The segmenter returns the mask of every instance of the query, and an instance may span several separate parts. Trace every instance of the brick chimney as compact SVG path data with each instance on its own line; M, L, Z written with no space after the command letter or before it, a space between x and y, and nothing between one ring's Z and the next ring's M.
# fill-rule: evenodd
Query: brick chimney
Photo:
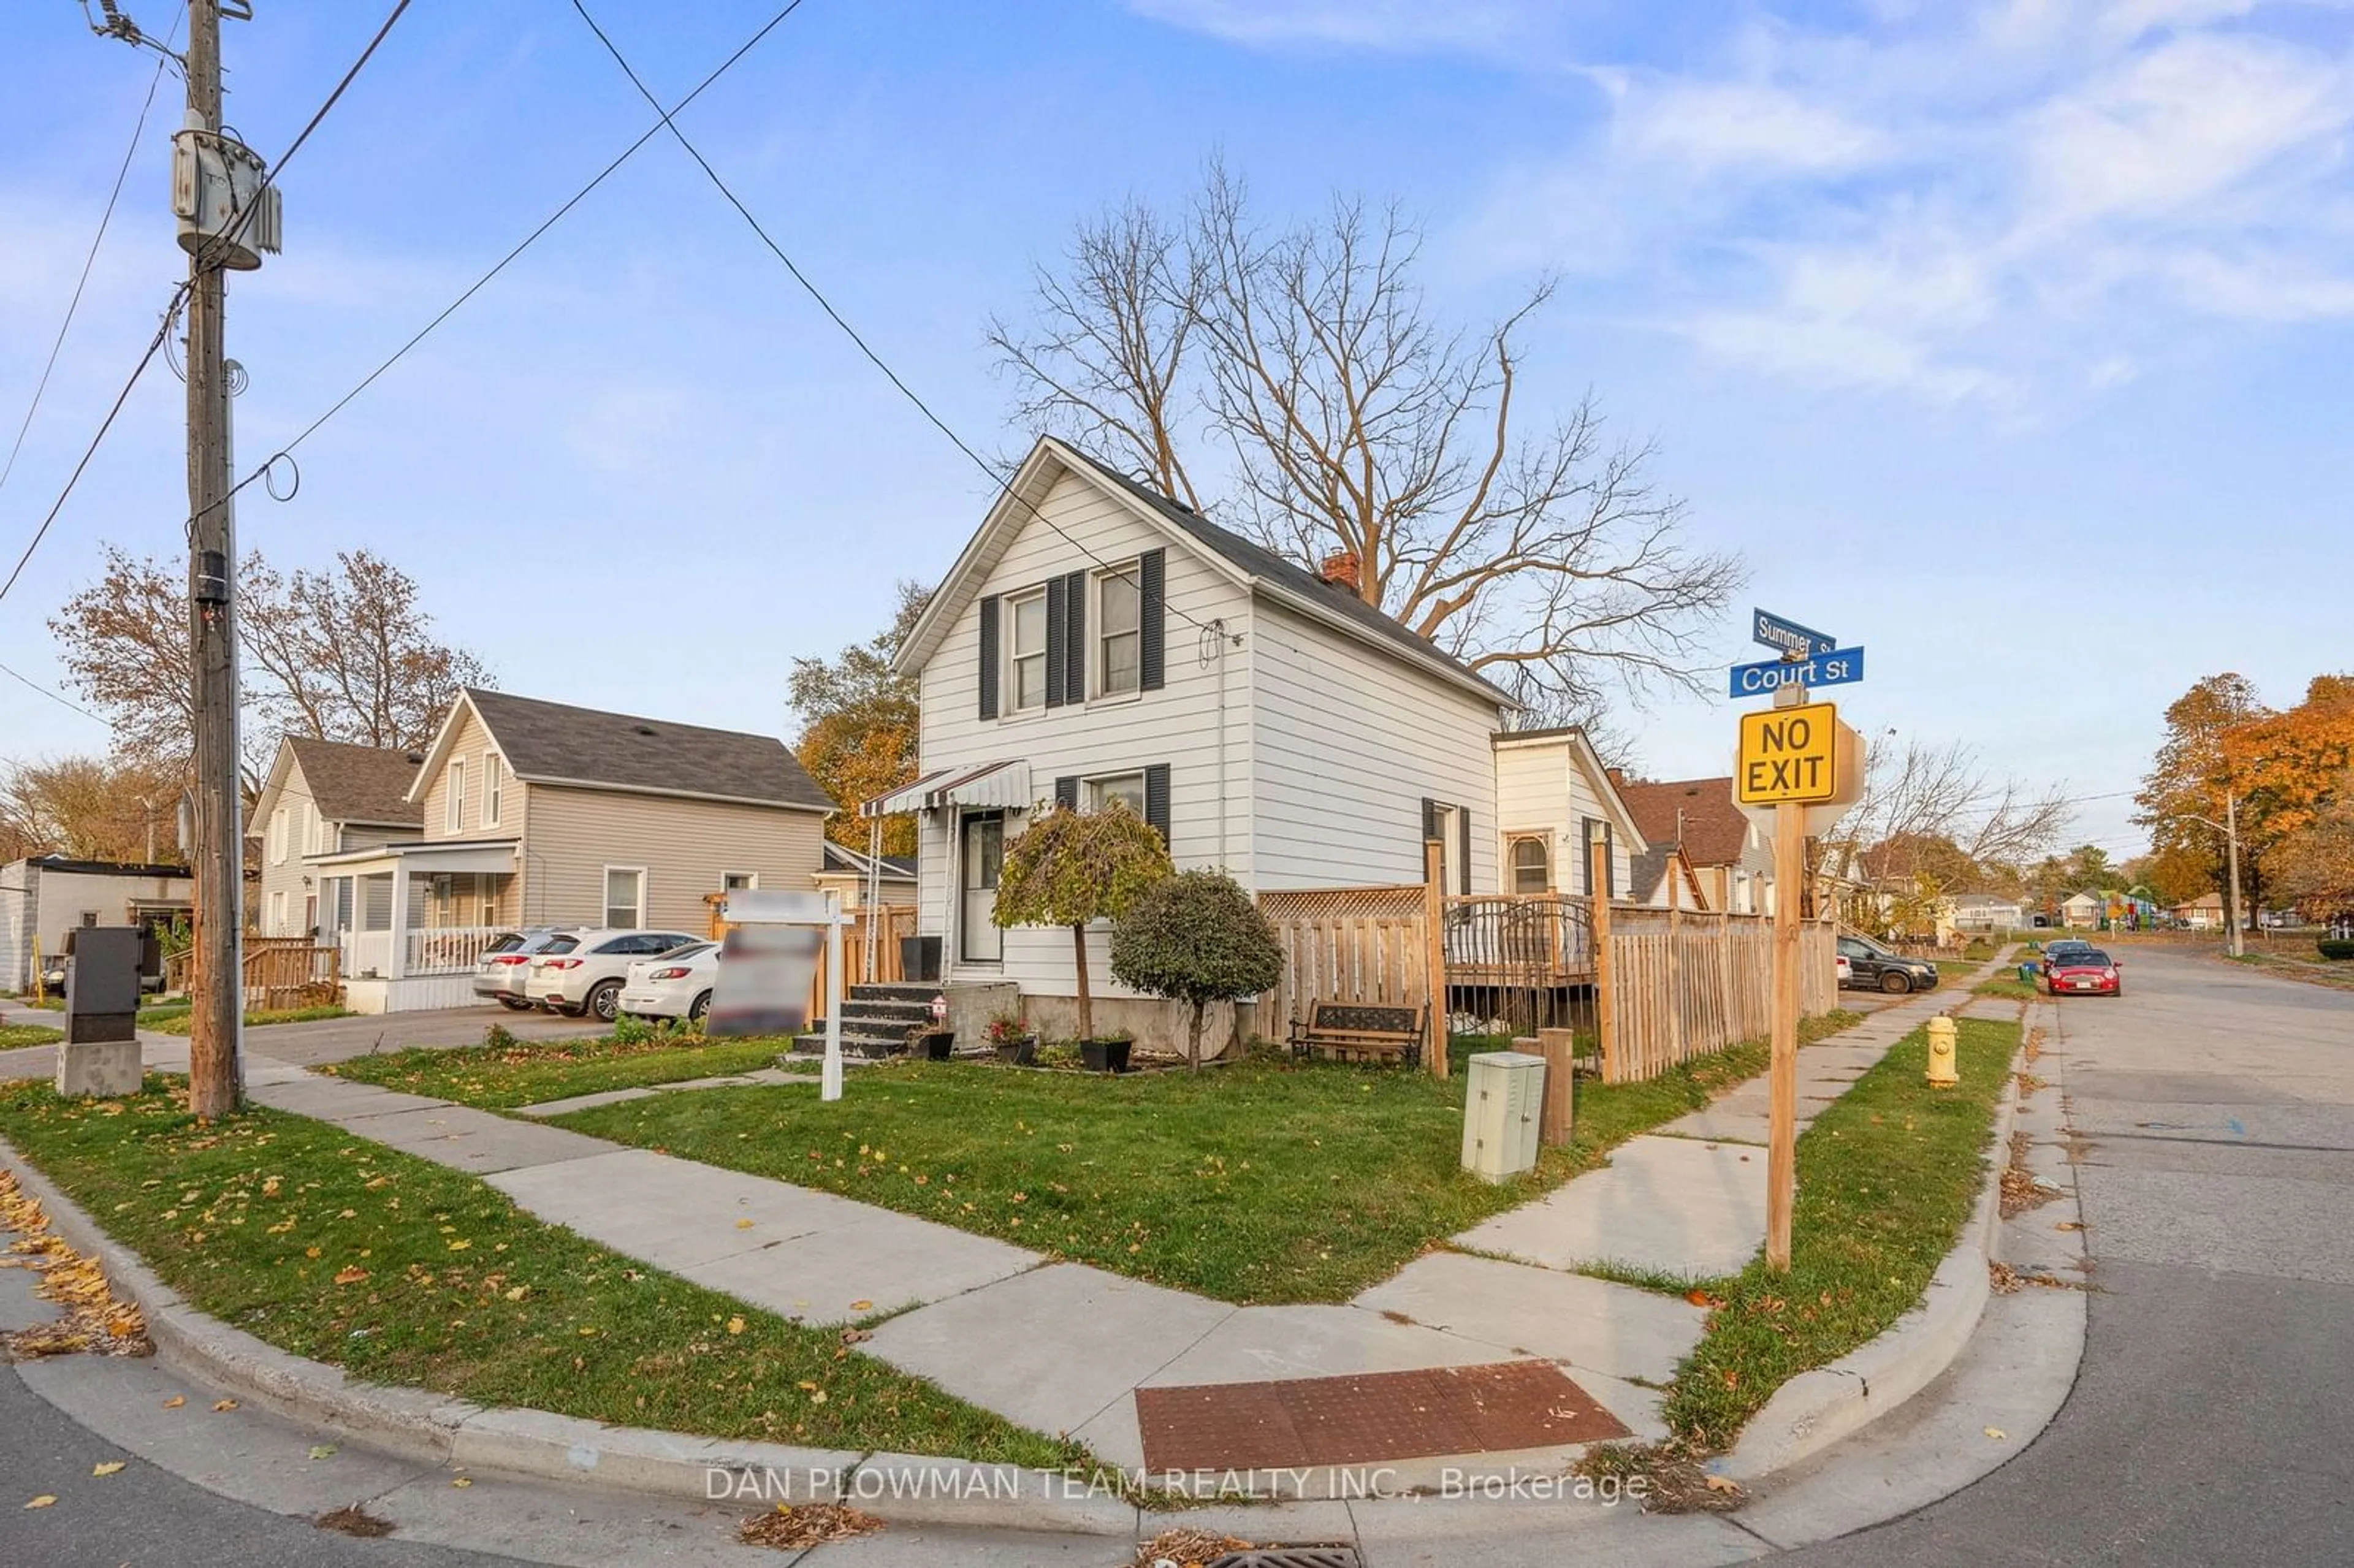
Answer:
M1608 779L1614 786L1623 787L1628 782L1623 768L1616 767L1607 767L1605 771Z
M1344 550L1329 554L1323 560L1319 576L1327 585L1356 594L1362 593L1361 558L1356 552Z

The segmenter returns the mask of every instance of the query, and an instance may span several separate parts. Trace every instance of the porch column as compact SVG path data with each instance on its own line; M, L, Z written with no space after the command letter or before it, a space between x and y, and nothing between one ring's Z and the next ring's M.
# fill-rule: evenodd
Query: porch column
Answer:
M393 863L388 948L385 971L387 979L397 980L405 977L406 944L408 928L409 876L405 859L396 856Z

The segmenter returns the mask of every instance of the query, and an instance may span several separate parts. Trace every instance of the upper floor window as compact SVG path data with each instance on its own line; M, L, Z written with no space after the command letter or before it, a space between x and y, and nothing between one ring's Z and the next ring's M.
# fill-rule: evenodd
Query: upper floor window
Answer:
M1047 699L1048 609L1046 595L1043 589L1009 599L1013 620L1009 656L1012 694L1011 711L1019 712L1044 707Z
M1140 594L1135 568L1130 567L1102 574L1096 578L1097 610L1097 694L1100 696L1129 695L1140 691Z
M504 768L502 757L493 752L485 752L483 759L483 823L487 826L498 824L502 821Z
M1522 835L1512 840L1511 846L1511 891L1516 894L1544 894L1552 890L1549 845L1543 835Z
M465 766L463 758L452 758L446 774L447 785L445 827L450 832L462 830L464 819Z

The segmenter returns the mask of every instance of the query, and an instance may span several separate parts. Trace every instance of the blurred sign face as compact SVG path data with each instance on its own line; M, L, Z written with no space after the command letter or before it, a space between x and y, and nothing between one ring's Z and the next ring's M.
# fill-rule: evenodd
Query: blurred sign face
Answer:
M809 1027L811 996L824 932L808 926L755 925L731 927L723 941L706 1026L709 1034L742 1036L795 1033Z

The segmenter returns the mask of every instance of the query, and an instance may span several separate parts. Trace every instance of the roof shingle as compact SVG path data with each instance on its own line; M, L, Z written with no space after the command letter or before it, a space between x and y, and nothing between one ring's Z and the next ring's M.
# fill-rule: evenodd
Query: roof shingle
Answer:
M786 807L832 810L835 805L779 738L595 710L471 687L465 694L487 726L514 775L527 781L558 781L631 790L704 796Z
M313 800L322 818L334 821L397 826L419 826L423 819L422 805L407 800L423 760L421 753L296 736L286 737Z
M1662 782L1620 782L1619 791L1648 843L1670 847L1681 842L1691 863L1696 866L1729 865L1739 862L1747 844L1750 824L1733 799L1731 776ZM1681 815L1681 831L1679 836L1679 811Z

